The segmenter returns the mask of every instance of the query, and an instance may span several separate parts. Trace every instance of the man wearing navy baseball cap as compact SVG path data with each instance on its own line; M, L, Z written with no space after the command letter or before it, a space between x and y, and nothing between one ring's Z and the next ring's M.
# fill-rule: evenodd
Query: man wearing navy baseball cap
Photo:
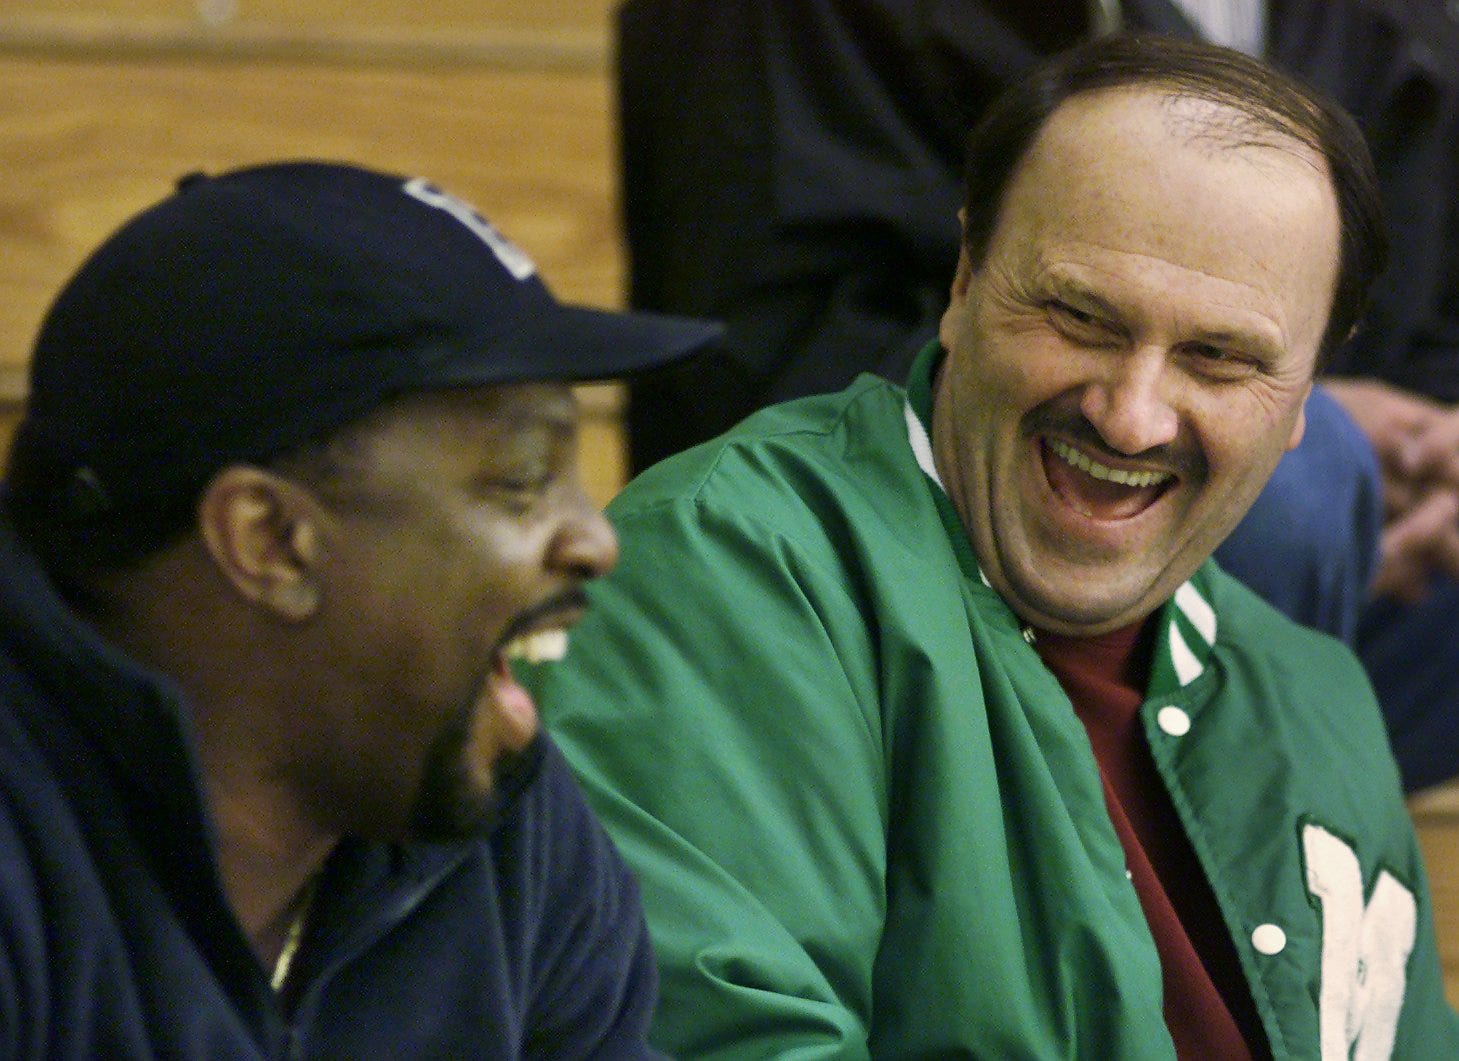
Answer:
M526 256L465 203L424 181L307 161L185 178L174 195L136 217L93 253L56 299L35 342L28 413L17 434L0 501L0 1046L6 1057L641 1057L656 984L635 885L582 801L509 661L559 657L584 604L581 585L613 566L617 542L577 481L573 381L620 375L686 357L715 336L712 327L689 320L600 312L557 303Z

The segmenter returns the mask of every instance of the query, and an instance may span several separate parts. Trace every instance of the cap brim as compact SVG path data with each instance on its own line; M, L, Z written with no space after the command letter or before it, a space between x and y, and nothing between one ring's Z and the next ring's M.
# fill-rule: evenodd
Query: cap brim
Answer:
M724 327L715 321L639 312L619 313L577 306L557 305L517 322L511 334L491 340L491 373L495 382L563 381L582 382L627 376L679 362L710 346L722 336Z

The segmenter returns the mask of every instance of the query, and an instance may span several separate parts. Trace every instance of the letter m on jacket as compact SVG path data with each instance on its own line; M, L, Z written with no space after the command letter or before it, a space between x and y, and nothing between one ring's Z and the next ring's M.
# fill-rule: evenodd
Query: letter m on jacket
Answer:
M1321 906L1322 934L1319 1010L1322 1061L1365 1061L1390 1058L1405 991L1407 961L1415 940L1417 914L1414 893L1385 870L1380 872L1366 904L1360 862L1352 845L1321 826L1308 823L1302 833L1308 890Z

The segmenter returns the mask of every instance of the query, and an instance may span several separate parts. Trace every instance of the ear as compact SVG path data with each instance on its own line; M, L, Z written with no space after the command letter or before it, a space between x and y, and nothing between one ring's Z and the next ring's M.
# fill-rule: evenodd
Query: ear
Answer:
M960 228L959 255L951 290L951 297L954 302L961 301L967 294L974 270L967 250L965 229L966 221L965 209L959 208L958 219Z
M310 493L296 483L254 466L234 465L219 472L208 485L199 503L199 528L206 547L216 567L242 598L269 610L288 622L301 622L315 615L320 601L317 567L317 524L322 512Z
M963 317L963 313L973 282L974 268L965 243L960 241L959 255L955 274L952 282L949 301L939 322L938 338L944 349L950 351L954 349L956 335ZM964 211L959 210L959 224L964 222Z
M1312 383L1309 383L1304 392L1301 405L1286 447L1287 452L1295 449L1301 441L1305 432L1305 408L1312 390Z

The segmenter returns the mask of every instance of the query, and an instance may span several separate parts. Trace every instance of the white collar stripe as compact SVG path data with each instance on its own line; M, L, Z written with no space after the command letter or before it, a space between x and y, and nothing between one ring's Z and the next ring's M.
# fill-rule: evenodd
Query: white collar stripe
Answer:
M1187 581L1175 592L1174 599L1177 606L1195 630L1209 645L1215 645L1217 630L1217 618L1214 610L1195 588L1191 582Z
M945 494L946 490L936 470L929 437L926 429L908 400L904 405L904 414L907 425L909 442L918 465L924 472Z
M908 399L904 404L904 415L907 426L909 444L919 467L927 477L947 497L947 491L936 470L927 430ZM974 562L978 576L984 586L992 588L987 576L982 572L981 565Z
M1191 650L1178 628L1173 620L1169 626L1169 642L1171 658L1178 681L1182 687L1188 685L1204 672L1204 665Z

